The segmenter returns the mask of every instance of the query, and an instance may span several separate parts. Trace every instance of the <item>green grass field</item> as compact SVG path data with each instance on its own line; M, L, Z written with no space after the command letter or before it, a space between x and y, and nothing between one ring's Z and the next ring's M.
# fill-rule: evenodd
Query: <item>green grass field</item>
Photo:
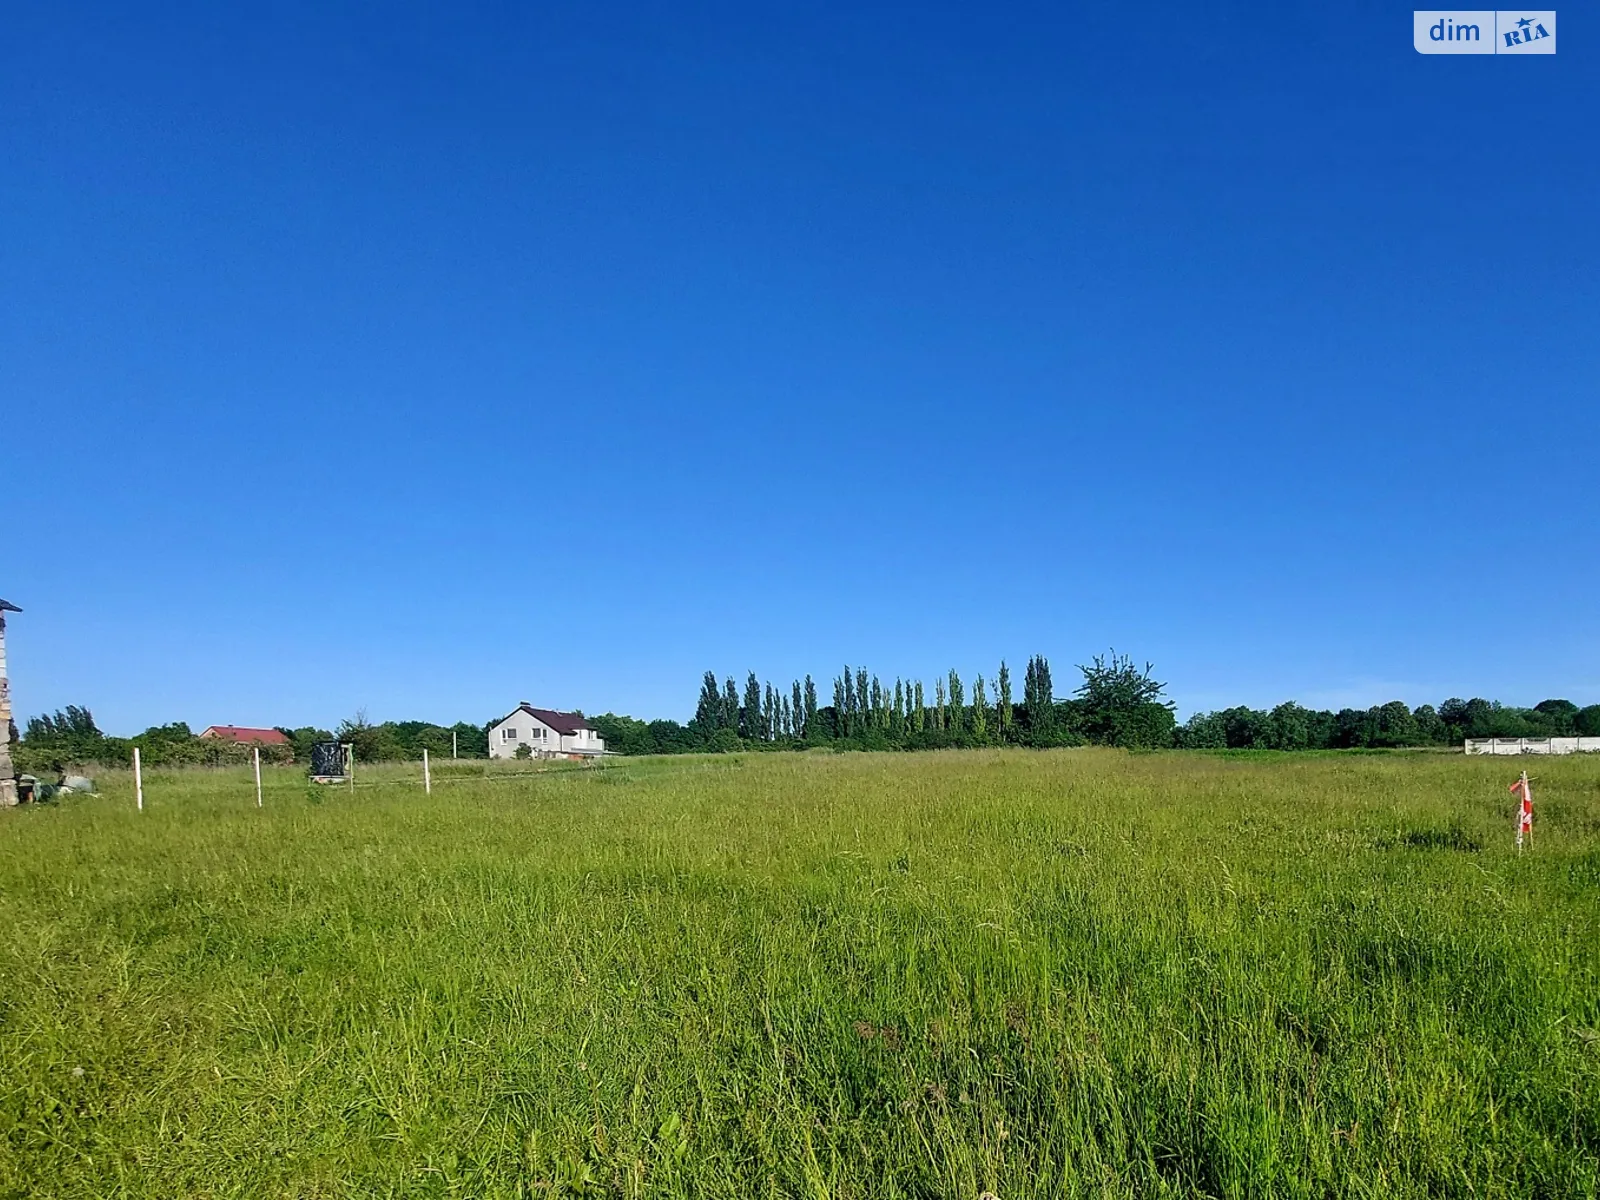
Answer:
M1515 856L1507 786L1524 763L1425 754L1233 757L998 751L663 759L541 774L440 766L429 798L411 769L371 771L352 794L275 770L258 811L247 773L153 775L139 814L126 776L103 780L103 796L0 814L0 1196L949 1197L1175 1196L1588 1197L1600 1190L1600 760L1537 760L1534 852Z

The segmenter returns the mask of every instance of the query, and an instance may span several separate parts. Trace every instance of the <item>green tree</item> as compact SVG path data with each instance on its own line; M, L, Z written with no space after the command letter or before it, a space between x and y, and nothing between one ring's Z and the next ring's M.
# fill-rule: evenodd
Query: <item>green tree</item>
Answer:
M981 674L975 678L970 726L974 738L980 742L986 741L988 734L988 724L987 701L985 693L985 681Z
M488 755L488 737L486 728L463 722L458 722L448 730L455 736L457 755L462 758L486 759Z
M110 764L121 756L122 747L114 747L95 723L91 711L86 707L68 705L66 709L30 718L18 746L16 765L25 770L53 768L56 763L66 765L100 763Z
M742 749L743 745L735 729L726 727L718 730L705 745L706 750L713 753L732 753Z
M1152 705L1167 709L1170 718L1171 705L1160 699L1166 685L1152 678L1153 665L1147 663L1142 671L1134 665L1131 657L1117 655L1113 649L1107 656L1096 656L1090 665L1079 665L1084 680L1076 692L1080 727L1091 741L1115 745L1146 746L1159 744L1159 731L1163 724L1170 734L1174 721L1164 721L1146 707Z
M821 737L821 731L818 722L818 708L816 688L812 677L809 673L805 676L804 685L804 735L808 738Z
M1051 674L1047 659L1041 655L1031 656L1025 673L1024 702L1028 725L1028 739L1033 745L1044 746L1054 744L1056 740L1056 715Z
M1266 719L1267 735L1271 748L1286 751L1304 750L1310 747L1311 727L1308 711L1296 703L1286 702L1273 709Z
M1574 721L1575 732L1581 736L1600 736L1600 703L1582 708L1575 714Z
M721 692L714 672L708 670L704 675L694 718L695 726L707 737L723 726L724 709Z
M912 711L912 725L913 733L920 735L926 731L926 712L924 696L924 685L919 679L914 686L914 695Z
M1213 712L1194 713L1175 733L1175 743L1178 747L1188 749L1220 749L1228 746L1226 721L1221 713Z
M394 761L403 758L403 751L395 737L393 729L372 724L369 720L365 709L359 709L354 715L342 721L335 731L336 740L351 745L353 755L356 761L369 763Z
M947 727L951 732L959 734L964 731L965 721L965 701L963 684L956 670L951 668L948 674L948 718Z
M1003 659L1000 664L996 680L997 716L998 733L1001 741L1010 740L1013 721L1013 702L1011 680L1007 665Z
M1416 726L1419 742L1428 745L1438 745L1447 742L1447 728L1432 705L1425 704L1416 708L1412 714Z
M607 751L632 756L654 754L660 752L656 737L649 724L640 719L608 713L590 718L590 722L603 739ZM715 692L715 680L712 676L712 685Z
M1419 741L1417 725L1410 708L1403 702L1396 700L1370 710L1368 744L1377 747L1399 747L1416 745Z
M1579 709L1577 705L1565 699L1547 699L1536 704L1532 710L1536 723L1542 726L1545 736L1571 736L1575 731L1575 722Z
M649 722L648 729L654 744L656 753L668 754L693 752L701 747L700 739L696 736L695 732L674 720L668 719L658 719Z
M335 740L331 731L313 727L283 728L279 730L289 738L293 757L298 762L309 762L313 747L316 743Z
M737 739L740 726L740 706L737 686L732 676L725 680L723 699L723 716L718 730L726 730Z
M760 684L754 672L750 671L747 676L744 694L744 700L739 727L739 734L747 740L757 740L759 736L759 728L761 720L761 691Z
M944 679L936 679L935 684L936 707L935 716L935 730L941 732L948 728L945 683Z
M1268 713L1245 706L1233 706L1218 714L1226 732L1226 745L1233 749L1273 749L1274 728Z

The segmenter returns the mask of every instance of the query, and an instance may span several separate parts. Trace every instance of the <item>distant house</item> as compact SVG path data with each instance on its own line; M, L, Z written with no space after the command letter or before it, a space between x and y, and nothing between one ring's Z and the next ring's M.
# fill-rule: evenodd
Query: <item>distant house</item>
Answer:
M290 745L290 739L280 730L268 728L256 728L229 726L210 726L198 734L198 738L224 741L244 745L260 744L265 746L276 745Z
M519 746L527 746L534 757L594 758L605 753L604 741L591 725L580 715L536 708L524 701L514 711L491 726L488 732L490 758L510 758L515 756Z

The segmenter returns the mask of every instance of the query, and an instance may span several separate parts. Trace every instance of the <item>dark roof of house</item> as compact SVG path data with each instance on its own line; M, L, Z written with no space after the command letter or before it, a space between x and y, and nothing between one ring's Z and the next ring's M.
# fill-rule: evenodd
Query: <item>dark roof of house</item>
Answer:
M228 726L209 726L197 736L204 738L209 737L242 744L259 743L266 745L289 745L290 739L278 729L269 729Z
M0 599L0 612L9 611L22 613L22 609L5 600Z
M595 728L582 717L576 714L538 708L523 703L506 716L495 722L496 726L520 712L524 712L534 717L548 727L563 735L571 735L581 730L591 730Z

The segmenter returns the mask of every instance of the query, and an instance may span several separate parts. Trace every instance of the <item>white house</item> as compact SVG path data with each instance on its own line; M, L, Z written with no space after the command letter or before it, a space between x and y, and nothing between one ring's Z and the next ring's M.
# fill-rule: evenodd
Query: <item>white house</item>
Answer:
M490 758L510 758L515 756L519 746L528 746L534 757L595 757L605 753L604 741L591 725L580 715L536 708L524 701L514 711L491 726L488 732Z

